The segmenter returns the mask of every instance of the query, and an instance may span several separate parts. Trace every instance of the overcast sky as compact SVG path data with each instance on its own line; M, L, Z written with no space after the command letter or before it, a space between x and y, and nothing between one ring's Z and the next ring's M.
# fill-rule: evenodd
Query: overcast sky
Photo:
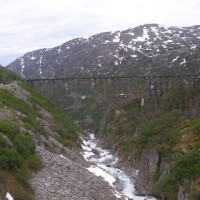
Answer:
M200 0L115 0L0 0L1 9L0 14L0 64L5 65L13 61L18 57L29 51L35 50L41 48L48 48L57 46L71 39L78 37L87 37L100 32L121 30L147 23L156 23L168 26L185 26L200 25Z

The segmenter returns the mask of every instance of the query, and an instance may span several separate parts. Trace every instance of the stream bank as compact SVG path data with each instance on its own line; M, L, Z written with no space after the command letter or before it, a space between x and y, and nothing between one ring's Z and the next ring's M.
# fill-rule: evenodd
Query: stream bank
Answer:
M100 176L112 187L112 191L117 198L123 198L126 200L146 200L148 199L155 200L155 198L150 196L138 196L136 195L135 184L133 177L130 177L124 170L119 168L118 163L119 160L117 156L113 155L108 149L105 149L101 148L98 139L96 139L94 133L87 133L87 136L81 137L82 141L83 144L81 145L83 150L81 153L85 160L90 162L91 166L87 168L90 172L94 173L96 176ZM134 176L136 177L138 172L135 168L134 172Z

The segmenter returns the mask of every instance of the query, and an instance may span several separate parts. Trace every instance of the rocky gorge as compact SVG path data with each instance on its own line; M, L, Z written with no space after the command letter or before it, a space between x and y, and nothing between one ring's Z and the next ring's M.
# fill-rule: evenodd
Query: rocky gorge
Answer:
M67 121L63 120L63 116L57 110L35 91L34 91L25 84L19 81L10 80L6 83L3 81L0 87L0 122L1 154L0 159L1 163L0 168L0 199L17 200L53 200L74 200L101 200L106 199L111 200L117 199L121 200L132 199L154 199L150 197L142 197L136 196L134 186L134 179L125 173L126 170L114 167L118 159L110 153L108 149L103 149L99 147L98 141L95 140L94 135L89 134L85 134L80 138L76 134L72 125ZM101 162L101 176L97 175L94 170ZM9 157L11 151L15 152L16 155ZM32 145L34 152L28 152ZM1 162L6 159L5 166ZM107 180L112 178L112 183ZM66 135L61 136L64 131ZM20 137L20 144L17 143ZM20 160L12 160L15 158ZM70 136L71 132L74 135ZM93 155L88 156L88 153ZM22 178L19 174L22 173ZM59 128L55 125L59 125Z
M149 24L121 31L101 33L87 38L78 38L51 49L42 49L27 53L6 67L15 72L24 79L35 79L73 77L116 76L132 75L137 76L145 75L149 76L184 75L192 74L197 76L195 84L183 78L186 87L180 87L163 95L148 99L144 98L142 105L140 95L135 95L135 99L112 106L106 104L102 98L97 98L98 94L91 90L87 90L79 82L75 89L64 95L69 86L58 81L57 85L53 83L48 91L46 86L38 83L38 88L45 94L51 93L53 98L48 98L67 113L76 123L81 121L84 126L88 123L95 122L95 134L104 141L101 148L91 147L92 139L87 134L82 138L82 142L74 128L68 123L60 120L59 126L52 124L51 108L36 115L31 109L32 114L39 124L36 124L34 120L30 122L27 131L31 136L38 135L34 139L37 145L36 151L43 161L43 168L39 171L34 172L32 186L36 192L37 198L50 198L51 195L55 198L63 198L63 194L70 198L97 198L111 199L122 198L141 198L136 195L151 196L155 196L159 199L166 200L200 200L200 156L199 152L200 128L199 63L199 49L200 30L199 26L187 27L167 27L156 24ZM135 178L133 182L137 192L135 197L132 191L130 196L123 196L122 184L116 181L115 186L113 177L108 176L112 181L110 185L88 171L95 172L95 168L87 164L88 161L103 168L102 174L116 167L114 163L101 164L102 148L106 157L111 155L105 150L109 150L119 157L117 168L121 174L121 169L126 171ZM27 114L21 107L18 119L19 124L23 124ZM96 84L102 92L110 84L104 85ZM39 104L36 108L46 108L47 101L44 105L36 98ZM68 190L64 189L64 181L73 189ZM84 193L85 189L94 188L100 192L92 191ZM82 153L85 160L79 154L81 146L87 154ZM85 185L84 180L87 175L89 183ZM106 197L100 191L104 190L108 192ZM79 176L81 185L75 183ZM113 186L120 191L113 193ZM1 111L7 113L5 119L10 119L8 112ZM64 173L65 177L61 177L60 173ZM10 90L16 95L15 89ZM72 176L75 171L75 180ZM139 170L137 176L135 169ZM120 179L115 175L115 180ZM54 191L50 196L50 190ZM61 181L61 188L58 186ZM41 185L36 183L41 181ZM68 94L69 99L65 98ZM69 177L69 183L66 177Z

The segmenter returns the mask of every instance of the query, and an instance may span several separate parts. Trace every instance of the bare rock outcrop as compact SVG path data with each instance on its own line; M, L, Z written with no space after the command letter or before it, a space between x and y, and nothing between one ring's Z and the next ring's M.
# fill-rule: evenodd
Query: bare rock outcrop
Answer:
M185 189L181 187L180 186L178 193L178 200L189 200L188 194L187 194Z
M144 194L152 194L153 189L152 184L153 174L157 171L157 167L159 160L159 156L156 150L155 149L151 149L144 152L143 153L141 157L140 164L139 172L136 181L136 187L139 193Z

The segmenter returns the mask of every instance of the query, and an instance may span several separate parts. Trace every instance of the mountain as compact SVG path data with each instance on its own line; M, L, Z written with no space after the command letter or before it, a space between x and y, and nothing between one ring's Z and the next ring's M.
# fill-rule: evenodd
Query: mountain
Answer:
M104 89L108 88L110 83L102 84L95 84L96 90L92 87L85 87L87 83L75 85L75 89L66 94L67 85L59 82L50 84L38 84L38 89L49 95L51 100L66 112L71 114L71 118L85 128L97 129L99 136L104 139L104 145L120 155L122 167L126 166L130 167L130 174L132 168L139 169L136 184L137 190L141 195L151 194L156 196L160 199L180 200L191 199L196 200L200 198L200 188L199 184L200 170L199 154L200 140L200 112L199 79L193 84L187 84L187 88L181 87L162 96L151 99L135 98L123 103L118 102L113 106L107 105L103 98L95 91L106 93ZM200 74L200 26L186 27L166 27L155 24L150 24L123 31L101 33L86 39L82 38L72 40L52 49L43 49L28 53L7 66L24 78L44 78L80 76L94 76L141 75L151 75ZM112 98L120 97L121 91ZM135 92L135 87L133 82L132 88ZM137 88L141 87L138 81ZM110 87L111 92L114 87Z
M200 25L188 27L166 27L162 25L154 24L147 24L121 31L111 32L106 32L95 35L88 38L76 38L54 48L48 49L42 49L30 52L10 63L7 67L19 75L24 78L52 78L78 76L95 76L100 75L104 76L109 75L113 76L118 75L138 75L161 74L198 74L200 69Z

